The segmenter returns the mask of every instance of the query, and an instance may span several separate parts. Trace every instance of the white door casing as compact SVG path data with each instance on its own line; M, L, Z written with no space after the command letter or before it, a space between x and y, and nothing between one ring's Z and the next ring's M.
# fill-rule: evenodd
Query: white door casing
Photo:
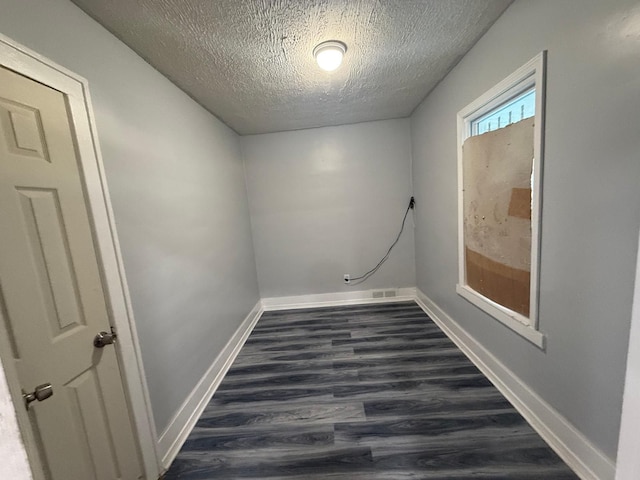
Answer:
M3 69L0 73L0 111L2 164L0 175L2 256L0 265L4 297L1 324L3 362L24 439L33 464L44 463L51 472L75 472L71 478L94 478L87 470L87 461L101 472L96 478L137 478L143 474L136 451L141 450L147 479L156 479L158 472L155 435L128 297L91 115L86 82L0 36L0 64L25 76ZM44 381L54 384L54 396L26 412L21 402L20 386L27 391ZM109 330L109 324L118 327L118 345L96 350L90 341L99 330ZM58 441L43 440L47 447L36 448L40 441L31 435L29 418L40 425L45 437L60 429L54 436ZM69 450L88 460L72 467L56 460ZM36 369L28 365L34 353L49 360ZM61 408L64 400L71 401L82 413L72 419L73 409ZM74 434L91 435L93 443L73 440ZM75 372L65 379L59 376L55 369ZM119 439L108 434L109 427L125 435ZM38 453L49 448L46 462ZM125 379L124 390L120 378L118 363ZM134 426L130 423L127 402L131 408ZM46 323L24 322L37 317ZM92 409L102 410L102 415L89 414ZM63 432L72 440L61 442ZM129 399L126 403L123 390L127 391ZM43 475L34 469L34 478ZM127 430L136 432L137 440Z
M633 300L625 381L617 458L616 480L635 480L640 477L640 457L638 453L638 432L640 428L640 236L639 234L635 282Z

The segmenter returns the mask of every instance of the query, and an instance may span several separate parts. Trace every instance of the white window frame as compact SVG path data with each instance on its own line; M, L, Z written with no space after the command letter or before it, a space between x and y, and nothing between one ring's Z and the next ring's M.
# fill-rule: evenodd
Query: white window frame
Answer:
M539 273L540 265L540 229L542 186L542 171L544 151L544 127L546 51L543 51L513 73L464 108L457 114L458 134L458 214L459 282L456 287L457 293L514 331L540 348L544 349L545 337L538 328ZM534 87L536 91L534 125L534 148L531 227L532 231L530 287L530 316L526 317L491 300L468 286L466 279L464 232L463 173L463 145L465 140L471 136L471 123L488 112L507 102L526 90Z

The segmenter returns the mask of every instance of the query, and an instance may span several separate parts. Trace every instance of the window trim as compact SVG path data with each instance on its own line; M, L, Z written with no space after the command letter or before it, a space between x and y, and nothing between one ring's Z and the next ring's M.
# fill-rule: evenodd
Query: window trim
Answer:
M540 224L542 205L542 181L544 154L544 127L546 91L546 51L543 51L503 80L461 110L457 116L458 160L458 258L459 276L456 288L457 293L541 349L545 349L545 335L539 331L539 281L540 259ZM471 136L471 122L512 99L533 86L536 91L534 125L534 149L532 199L532 215L531 222L532 234L530 292L530 314L528 318L493 301L468 286L466 280L464 230L463 175L463 142Z

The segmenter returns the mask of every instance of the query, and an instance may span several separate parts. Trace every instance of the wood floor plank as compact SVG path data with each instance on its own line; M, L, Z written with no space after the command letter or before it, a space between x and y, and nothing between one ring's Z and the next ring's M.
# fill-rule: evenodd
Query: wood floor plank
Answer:
M214 405L204 411L197 423L196 427L224 430L226 428L249 427L249 431L254 431L263 426L299 424L313 425L318 424L333 424L337 422L356 421L364 421L366 417L363 404L359 402L339 402L332 399L325 402L294 404L286 402L276 402L256 404L230 404L223 406Z
M577 480L576 476L545 443L516 410L414 302L265 312L164 478L168 480L224 479L263 480L401 480L405 479L502 480Z

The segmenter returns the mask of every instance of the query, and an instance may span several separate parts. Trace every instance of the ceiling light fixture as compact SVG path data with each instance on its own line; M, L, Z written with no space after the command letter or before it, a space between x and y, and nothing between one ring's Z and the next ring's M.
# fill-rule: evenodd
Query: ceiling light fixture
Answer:
M313 54L320 68L326 71L334 71L341 65L343 57L347 48L344 43L337 41L326 41L316 46L313 51Z

